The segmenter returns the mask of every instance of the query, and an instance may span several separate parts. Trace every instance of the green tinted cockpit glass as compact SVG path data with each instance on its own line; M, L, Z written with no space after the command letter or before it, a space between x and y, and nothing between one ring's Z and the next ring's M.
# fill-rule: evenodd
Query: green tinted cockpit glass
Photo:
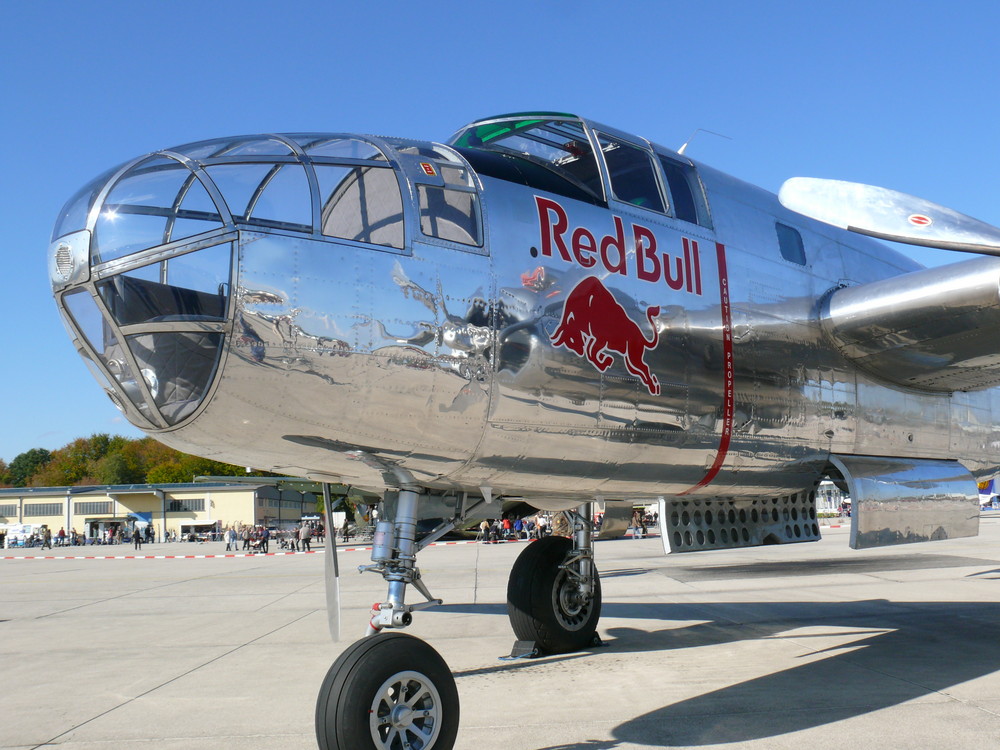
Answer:
M452 139L452 146L492 152L529 161L564 179L594 198L603 199L603 187L593 148L582 122L575 118L562 116L543 118L528 115L471 125Z
M485 143L526 127L539 124L541 120L520 120L495 123L491 123L471 128L464 133L455 144L462 147L468 147L477 142Z

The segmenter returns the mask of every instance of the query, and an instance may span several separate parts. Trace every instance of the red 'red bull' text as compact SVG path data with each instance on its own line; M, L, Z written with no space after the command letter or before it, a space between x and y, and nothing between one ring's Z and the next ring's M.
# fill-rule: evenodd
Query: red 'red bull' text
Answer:
M613 215L614 233L598 237L585 227L570 228L567 212L558 202L535 195L540 229L540 254L546 258L557 254L564 261L588 269L599 265L609 273L631 276L650 283L664 283L672 290L702 295L700 256L697 240L682 238L682 254L674 256L658 248L656 233L641 224L629 223L634 254L627 251L625 225L621 217Z

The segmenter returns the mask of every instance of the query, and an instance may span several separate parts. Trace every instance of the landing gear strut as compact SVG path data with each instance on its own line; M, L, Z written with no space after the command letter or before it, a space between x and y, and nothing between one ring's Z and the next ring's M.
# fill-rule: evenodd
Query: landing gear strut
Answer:
M587 648L597 641L596 631L601 609L601 590L599 576L593 561L592 528L592 503L586 503L570 516L574 526L573 539L556 536L542 538L528 545L515 562L508 581L508 613L515 635L519 641L533 642L536 653L562 653Z
M399 491L394 520L377 524L372 554L373 565L361 569L380 573L388 583L388 600L374 606L366 637L348 647L332 665L323 682L316 706L316 732L320 750L451 750L457 734L460 710L457 688L451 671L438 653L425 642L403 633L381 631L405 627L412 622L412 612L442 603L430 595L415 564L418 550L453 528L459 517L443 524L417 544L416 535L418 488L407 486ZM413 585L428 601L415 604L405 603L406 585Z

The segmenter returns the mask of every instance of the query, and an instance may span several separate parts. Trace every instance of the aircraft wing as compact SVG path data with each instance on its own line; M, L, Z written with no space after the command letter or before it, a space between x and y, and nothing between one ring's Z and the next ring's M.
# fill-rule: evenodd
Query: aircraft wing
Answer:
M924 199L885 188L837 180L798 177L787 180L779 191L779 200L786 208L826 223L858 233L890 241L965 252L1000 255L1000 228Z

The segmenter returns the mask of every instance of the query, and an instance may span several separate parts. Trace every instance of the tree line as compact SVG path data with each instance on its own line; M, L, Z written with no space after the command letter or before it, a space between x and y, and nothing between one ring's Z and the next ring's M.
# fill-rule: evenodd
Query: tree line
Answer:
M133 439L105 434L95 434L85 438L78 438L53 452L43 448L33 448L14 457L9 464L0 458L0 487L42 487L96 485L183 483L193 481L195 476L275 476L267 472L246 472L245 468L185 454L148 437Z

